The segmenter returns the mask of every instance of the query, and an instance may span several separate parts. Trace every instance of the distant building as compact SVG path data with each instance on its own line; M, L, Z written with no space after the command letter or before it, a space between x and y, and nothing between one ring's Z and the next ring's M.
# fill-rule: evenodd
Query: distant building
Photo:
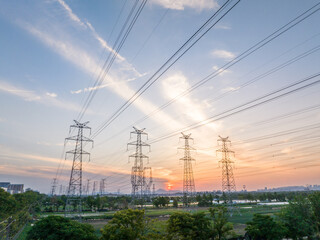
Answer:
M10 186L10 182L0 182L0 188L4 189L6 192L8 189L9 184Z
M8 190L7 191L12 194L23 193L24 191L23 192L24 186L24 184L11 184L8 186Z
M10 193L11 194L23 193L24 191L24 184L12 184L9 182L0 182L0 188L1 188Z

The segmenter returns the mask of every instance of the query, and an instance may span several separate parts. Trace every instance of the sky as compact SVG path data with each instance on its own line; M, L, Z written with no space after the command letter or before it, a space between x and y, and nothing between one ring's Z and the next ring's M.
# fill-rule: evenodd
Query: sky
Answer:
M278 0L260 1L242 0L228 12L200 39L119 116L101 131L97 131L138 89L154 75L157 71L227 0L148 0L115 58L108 72L104 64L109 56L117 52L116 41L135 1L131 0L103 1L78 0L12 1L0 0L0 181L25 184L25 188L31 188L46 193L50 191L52 179L57 177L59 186L66 186L69 180L72 162L70 158L65 159L65 152L73 148L72 142L65 143L65 138L77 134L69 129L74 120L89 121L93 136L85 130L86 137L93 137L94 145L86 144L84 149L92 154L90 160L85 159L83 165L83 179L84 185L89 178L92 183L106 177L106 191L131 193L130 174L134 162L127 157L135 151L126 144L135 140L130 134L134 126L140 129L144 128L149 137L142 139L151 145L151 151L145 147L144 152L150 159L143 164L151 168L156 189L182 190L183 164L179 159L183 156L181 133L190 134L194 140L189 143L197 150L192 152L195 187L197 191L221 190L221 156L216 152L220 147L217 141L219 135L223 137L229 136L231 143L233 170L237 189L255 190L260 188L314 184L320 184L319 170L320 106L319 65L320 55L319 6L314 7L320 1ZM222 72L221 68L264 39L312 7L315 12ZM212 73L217 75L187 94L180 95ZM90 93L93 97L80 120L80 114ZM156 109L173 99L173 103L164 108ZM101 84L95 85L96 79L102 79Z

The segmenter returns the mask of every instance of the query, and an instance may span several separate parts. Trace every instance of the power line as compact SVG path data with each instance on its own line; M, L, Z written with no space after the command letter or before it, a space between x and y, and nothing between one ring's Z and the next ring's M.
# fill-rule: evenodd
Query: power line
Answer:
M146 120L152 116L170 105L175 102L180 98L188 94L204 84L215 77L219 75L234 65L247 57L280 36L309 17L315 13L320 10L320 8L315 8L320 5L320 3L318 3L293 19L286 24L279 28L275 31L249 48L233 59L201 80L196 83L186 90L170 100L139 120L132 125L136 125ZM309 53L305 53L306 55L297 56L297 59L293 59L289 62L283 64L283 66L278 66L279 70L284 67L310 54L318 50L318 48ZM106 122L105 125L108 126L113 120L109 118L110 123ZM276 72L276 69L272 70ZM273 72L271 70L270 74ZM124 129L121 133L125 131ZM120 114L122 113L120 110Z
M169 11L169 9L167 9L161 17L158 22L154 27L150 34L148 36L143 43L140 48L134 56L131 61L132 62L133 62L143 49L151 38L162 22L165 17Z
M93 138L99 134L107 127L123 112L152 85L187 52L214 26L241 1L237 0L235 4L233 5L224 13L221 13L232 1L233 0L228 0L225 4L220 7L218 11L213 14L190 38L161 66L134 94L110 117L93 133ZM223 15L211 25L211 23L220 13ZM198 37L197 37L203 30L204 32ZM193 42L191 41L196 38Z
M267 94L245 103L237 106L208 118L205 120L195 123L184 128L163 136L157 138L150 142L153 143L158 142L174 136L183 131L188 131L202 126L212 122L220 120L251 109L275 100L288 95L304 89L312 86L318 84L320 80L305 85L281 94L280 94L273 97L271 96L281 92L293 87L294 86L311 80L316 77L320 76L320 73L318 73L296 82L287 86Z
M158 112L167 107L173 103L178 99L188 94L204 84L213 78L219 75L234 65L250 55L278 37L292 28L319 10L320 8L317 9L312 12L310 11L317 7L320 3L318 3L311 8L306 11L286 24L251 47L242 53L220 68L210 74L198 82L193 85L188 89L161 106L149 114L139 121L140 122L144 121L152 115Z
M105 78L118 54L130 33L134 25L141 13L147 1L148 0L143 0L139 6L137 11L134 13L135 10L139 1L140 0L136 0L123 26L114 44L112 49L116 49L110 53L108 57L104 63L100 73L95 82L93 86L93 88L95 88L101 85L101 84ZM81 119L85 113L97 92L97 90L95 91L91 91L88 96L82 109L79 114L77 119L81 120ZM133 13L135 15L132 17Z

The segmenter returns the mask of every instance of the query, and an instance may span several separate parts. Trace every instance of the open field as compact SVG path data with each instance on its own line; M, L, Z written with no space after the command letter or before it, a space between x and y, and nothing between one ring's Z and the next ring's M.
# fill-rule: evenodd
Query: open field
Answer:
M241 216L236 211L228 220L233 223L234 227L236 233L242 235L245 233L245 227L246 222L250 221L255 213L273 215L281 210L281 207L269 206L251 205L249 206L245 205L240 206L240 210ZM192 212L196 212L201 211L209 214L208 208L191 208L187 209L181 208L171 208L167 209L147 209L145 215L150 218L159 220L153 225L160 230L164 230L166 226L166 222L172 213L182 211ZM94 226L95 230L99 233L101 228L111 220L108 219L93 219L85 221ZM106 216L112 218L113 212L109 212L104 214Z
M250 204L252 205L247 205L239 205L238 208L241 215L236 211L230 218L229 216L229 221L233 223L235 232L240 235L243 235L245 232L246 223L251 220L254 214L257 213L271 215L278 213L282 208L278 206L265 206ZM196 207L194 208L161 208L157 209L153 208L149 208L145 210L145 215L153 220L157 220L152 223L153 227L161 231L165 231L166 223L172 213L177 212L185 211L193 213L201 211L209 214L207 206L202 208ZM84 222L89 224L93 226L97 235L97 236L101 236L100 229L109 222L112 217L116 211L110 211L108 212L94 212L96 213L88 212L84 213ZM25 228L17 240L25 240L26 234L31 228L30 224L25 227ZM41 214L40 218L50 215L62 215L65 213L59 212L57 213L49 213Z

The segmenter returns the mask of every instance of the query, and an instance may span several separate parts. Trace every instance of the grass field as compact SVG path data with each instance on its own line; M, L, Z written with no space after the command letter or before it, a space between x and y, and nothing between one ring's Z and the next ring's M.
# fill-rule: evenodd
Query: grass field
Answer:
M240 205L239 207L240 216L237 211L230 217L229 216L229 221L233 223L235 232L240 235L243 235L245 232L246 223L252 220L253 215L256 213L264 214L273 215L281 210L281 207L270 206L250 205ZM208 208L191 208L187 209L181 208L168 208L166 209L146 209L145 212L146 216L152 219L156 219L159 220L153 223L153 227L161 231L165 231L167 219L168 219L170 215L176 212L186 211L191 213L200 211L209 214ZM110 220L99 220L88 220L87 223L93 225L97 233L100 235L100 229ZM107 218L111 218L115 212L108 212L104 214L109 217Z
M246 223L252 220L253 215L256 213L264 214L273 215L281 210L281 207L270 206L252 205L239 205L239 209L240 215L236 210L230 218L229 216L229 221L233 223L235 232L240 235L243 235L245 232ZM149 208L145 209L145 215L153 220L158 220L151 223L154 228L160 231L165 231L168 218L175 212L179 212L184 211L192 213L201 211L209 215L208 208L201 208L195 207L193 208L159 208L161 209ZM110 221L114 215L115 211L108 211L110 212L85 213L84 222L89 224L93 226L97 235L97 236L101 236L100 229ZM27 225L17 240L24 240L26 236L27 231L31 229L31 225ZM43 214L42 217L49 215L61 215L64 213L57 213Z

